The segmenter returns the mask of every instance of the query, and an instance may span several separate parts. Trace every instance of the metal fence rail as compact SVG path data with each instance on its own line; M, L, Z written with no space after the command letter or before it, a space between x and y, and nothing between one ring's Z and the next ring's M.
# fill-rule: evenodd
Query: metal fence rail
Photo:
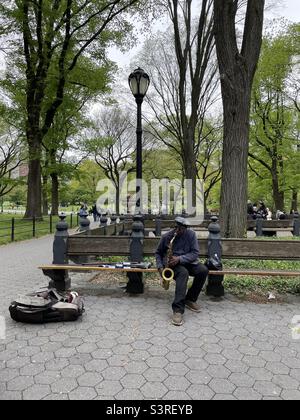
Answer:
M45 216L41 219L31 218L33 219L15 218L15 217L4 219L0 219L0 244L2 239L7 239L6 243L7 242L14 242L15 240L26 239L34 238L38 236L55 233L54 232L56 224L59 220L58 216L48 215L50 216ZM70 229L78 226L79 222L78 215L72 214L67 216L67 220Z

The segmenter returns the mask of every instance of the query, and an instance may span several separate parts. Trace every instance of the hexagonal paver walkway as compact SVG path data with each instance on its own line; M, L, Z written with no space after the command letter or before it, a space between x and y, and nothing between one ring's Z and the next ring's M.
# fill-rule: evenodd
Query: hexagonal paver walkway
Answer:
M46 237L41 239L0 247L0 313L6 320L6 339L0 340L0 399L31 400L50 399L165 400L243 399L300 399L300 341L293 340L290 328L292 318L300 313L300 299L295 299L294 303L262 305L240 301L230 296L221 302L213 302L201 294L202 313L185 312L185 324L181 327L174 327L170 322L170 306L173 293L151 288L141 297L130 297L118 289L105 291L98 285L91 290L84 276L75 277L73 284L83 290L85 295L86 313L80 321L73 323L48 324L41 326L17 324L10 319L8 312L9 303L18 293L29 292L47 284L47 279L35 268L40 264L51 261L52 237Z

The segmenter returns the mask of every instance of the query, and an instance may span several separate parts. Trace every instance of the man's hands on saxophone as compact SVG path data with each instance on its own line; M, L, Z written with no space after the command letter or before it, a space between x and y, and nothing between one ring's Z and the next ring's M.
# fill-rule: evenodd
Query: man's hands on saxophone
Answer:
M176 256L172 256L169 261L169 265L170 267L174 267L178 265L180 262L180 257Z

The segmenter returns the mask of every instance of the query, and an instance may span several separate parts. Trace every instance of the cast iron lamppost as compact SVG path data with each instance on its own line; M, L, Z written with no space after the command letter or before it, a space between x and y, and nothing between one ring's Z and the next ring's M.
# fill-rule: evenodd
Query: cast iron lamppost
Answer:
M148 90L150 83L150 79L148 75L144 70L139 67L134 72L130 74L128 81L132 93L135 98L137 105L137 128L136 132L137 136L137 165L136 172L137 184L137 188L136 192L141 192L141 187L140 183L142 179L142 131L143 133L142 124L142 106L143 100ZM137 200L136 207L140 209L140 200Z

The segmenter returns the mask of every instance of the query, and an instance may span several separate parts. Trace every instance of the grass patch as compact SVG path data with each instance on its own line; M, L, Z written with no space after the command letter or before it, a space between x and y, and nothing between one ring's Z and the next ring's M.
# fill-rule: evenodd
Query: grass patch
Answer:
M245 296L250 293L264 296L270 292L275 292L281 294L300 294L300 276L291 278L285 277L273 277L263 276L259 277L255 276L240 276L228 275L225 276L224 285L226 291L233 294L241 296ZM300 261L255 260L224 260L223 263L224 268L255 269L270 270L300 271Z

